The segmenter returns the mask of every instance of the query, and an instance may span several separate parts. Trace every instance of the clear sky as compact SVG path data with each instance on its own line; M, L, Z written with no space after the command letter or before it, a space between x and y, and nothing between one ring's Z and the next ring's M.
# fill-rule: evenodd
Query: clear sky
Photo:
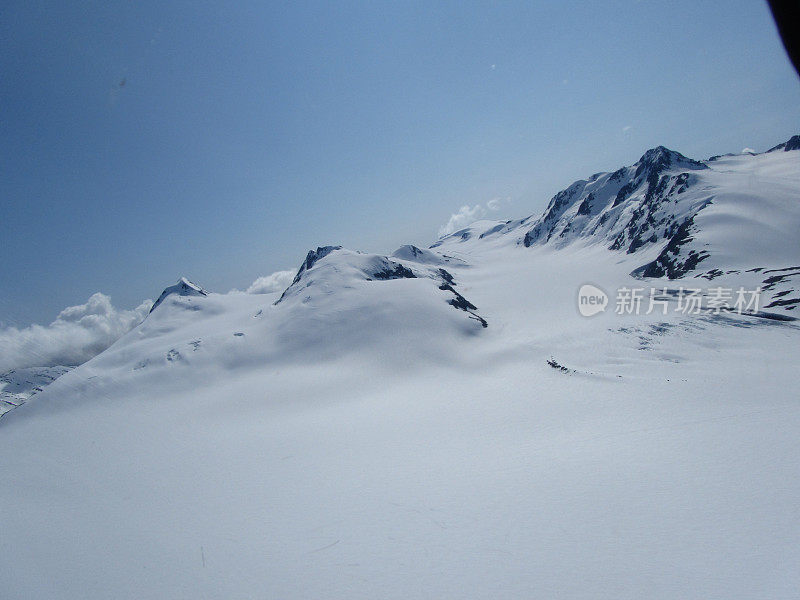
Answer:
M511 218L539 212L553 194L579 178L635 162L645 149L662 144L696 158L752 147L760 152L800 131L800 83L787 60L765 3L757 0L648 2L297 2L46 2L5 0L0 15L0 323L18 326L51 321L64 306L83 303L96 290L109 294L117 307L133 307L184 275L215 292L247 287L257 276L298 266L309 248L333 243L367 251L390 252L402 243L429 244L458 207L503 199L491 218Z

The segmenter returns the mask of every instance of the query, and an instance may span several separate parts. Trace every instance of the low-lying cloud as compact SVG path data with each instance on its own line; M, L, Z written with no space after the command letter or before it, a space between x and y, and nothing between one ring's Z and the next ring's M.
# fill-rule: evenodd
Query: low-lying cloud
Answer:
M146 300L133 310L121 310L114 307L109 297L101 293L95 293L83 304L65 308L51 324L44 326L35 324L24 328L9 327L0 329L0 373L20 368L62 365L70 366L82 364L107 348L123 335L143 321L152 306L152 300Z
M153 301L147 300L132 310L116 309L108 296L99 292L94 294L83 304L65 308L51 324L45 326L36 324L23 328L13 327L0 327L0 374L15 369L63 365L74 366L84 363L106 349L126 333L141 323L149 313ZM255 280L245 292L251 294L264 294L282 291L292 283L295 271L287 270L273 273Z
M249 294L265 294L269 293L280 292L287 288L292 282L295 275L295 271L289 270L275 272L267 276L259 277L250 285L246 291Z
M503 198L497 197L489 200L483 205L477 204L472 207L465 205L461 207L457 212L452 214L446 224L439 228L438 233L439 238L451 234L469 225L474 222L483 218L491 211L492 212L499 210L503 203L510 202L510 198Z

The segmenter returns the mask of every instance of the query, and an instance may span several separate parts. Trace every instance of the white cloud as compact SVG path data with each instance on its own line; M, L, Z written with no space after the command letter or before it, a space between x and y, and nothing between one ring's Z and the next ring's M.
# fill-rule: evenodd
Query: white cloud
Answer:
M453 213L446 224L439 228L438 236L443 237L461 229L486 216L487 211L498 211L504 203L512 202L510 197L502 198L498 196L487 201L485 206L477 205L471 207L467 205L462 206L457 213Z
M625 133L629 131L632 127L631 125L627 125L622 128L622 132Z
M755 154L756 152L755 150L748 147L746 147L742 150L742 154L748 153Z
M476 205L472 208L467 205L463 205L458 212L451 215L447 223L441 227L438 232L439 237L443 237L452 233L481 218L485 214L486 209L480 205Z
M264 294L282 291L288 287L292 282L296 271L286 270L275 272L267 276L260 277L255 280L246 291L246 293L253 294Z
M488 210L495 211L499 210L504 202L510 202L510 197L503 198L495 197L486 202L486 206Z
M112 305L109 297L101 293L95 293L82 305L65 308L49 326L43 326L35 324L25 328L7 327L0 330L0 372L18 368L61 365L76 365L87 361L107 348L123 335L136 326L146 317L153 303L148 299L133 310L118 310Z

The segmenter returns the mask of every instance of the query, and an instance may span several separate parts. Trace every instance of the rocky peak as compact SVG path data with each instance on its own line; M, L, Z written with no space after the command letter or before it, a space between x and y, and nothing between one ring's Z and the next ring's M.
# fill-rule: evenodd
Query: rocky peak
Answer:
M780 144L774 147L766 152L780 151L779 150L787 151L800 150L800 135L794 135L786 142Z
M678 152L669 149L663 146L658 146L645 152L636 164L637 168L635 175L636 179L645 173L648 176L660 173L671 168L680 169L705 169L708 167L700 162L686 157Z
M181 277L177 283L164 289L159 297L153 305L149 313L151 313L169 296L175 294L182 296L207 296L208 292L198 285L192 282L185 277Z

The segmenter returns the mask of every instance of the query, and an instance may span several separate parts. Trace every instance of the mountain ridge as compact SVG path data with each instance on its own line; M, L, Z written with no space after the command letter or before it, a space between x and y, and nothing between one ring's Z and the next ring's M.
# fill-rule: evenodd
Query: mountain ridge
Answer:
M553 196L541 215L497 223L476 235L466 228L439 239L430 248L438 248L474 238L482 239L500 235L516 236L518 244L528 247L546 245L561 247L578 242L602 244L610 250L633 254L643 250L657 248L657 258L635 269L640 276L677 279L697 270L701 264L714 254L713 245L702 242L702 247L692 246L693 234L702 234L702 228L697 220L702 211L736 191L740 181L735 178L736 171L748 171L749 178L757 168L747 164L747 160L759 161L781 158L771 154L779 150L789 153L800 149L800 136L796 135L766 152L719 156L703 161L688 158L680 153L660 146L647 150L636 163L613 171L596 173L587 179L579 179ZM755 203L763 199L757 190L749 190ZM787 212L798 213L787 202ZM794 155L792 162L800 162L800 155ZM796 172L796 164L789 167ZM726 174L731 181L726 185Z

